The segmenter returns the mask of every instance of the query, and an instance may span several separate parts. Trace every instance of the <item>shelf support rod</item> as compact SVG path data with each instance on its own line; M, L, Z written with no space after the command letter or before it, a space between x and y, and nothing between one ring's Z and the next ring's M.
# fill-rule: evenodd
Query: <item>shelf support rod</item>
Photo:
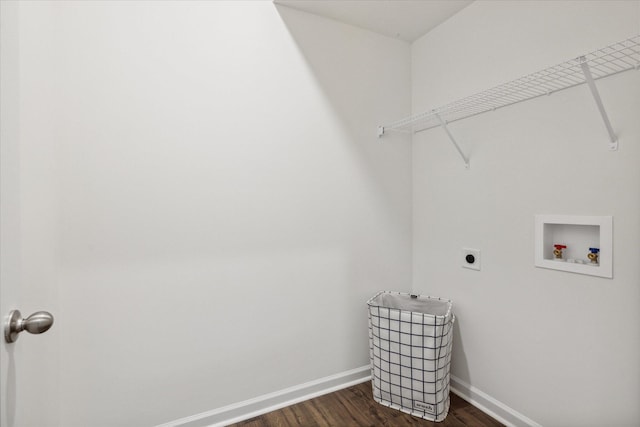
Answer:
M585 57L583 56L578 58L583 73L585 77L585 80L589 87L603 120L609 135L610 141L608 145L610 151L614 151L618 149L618 140L614 132L595 83L588 64Z
M435 116L439 122L441 127L442 127L457 150L462 158L465 164L465 168L468 169L469 167L469 161L463 152L448 128L445 121L441 118L439 114L435 113Z

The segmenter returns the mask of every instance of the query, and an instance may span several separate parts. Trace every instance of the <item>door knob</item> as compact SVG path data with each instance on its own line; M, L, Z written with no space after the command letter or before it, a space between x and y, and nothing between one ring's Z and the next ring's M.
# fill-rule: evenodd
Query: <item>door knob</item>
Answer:
M25 319L23 319L19 310L12 310L9 315L5 323L4 332L5 340L8 344L16 341L19 333L25 330L30 333L35 334L40 334L47 331L52 326L54 319L50 313L45 311L39 311L34 313Z

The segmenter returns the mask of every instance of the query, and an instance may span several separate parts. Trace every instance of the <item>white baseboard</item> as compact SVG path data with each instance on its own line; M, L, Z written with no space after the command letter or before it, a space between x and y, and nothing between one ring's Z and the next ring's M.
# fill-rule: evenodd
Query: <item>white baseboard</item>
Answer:
M361 367L264 395L251 399L163 424L155 427L221 427L248 419L288 406L364 382L371 380L370 365ZM451 374L451 382L450 386L452 392L495 419L509 427L541 427L539 424L501 402Z
M494 398L456 377L451 375L450 387L452 392L493 418L509 427L541 427L539 424Z
M187 417L157 426L158 427L220 427L248 419L325 394L371 380L371 374L370 365L362 367L340 373L271 393L241 402Z

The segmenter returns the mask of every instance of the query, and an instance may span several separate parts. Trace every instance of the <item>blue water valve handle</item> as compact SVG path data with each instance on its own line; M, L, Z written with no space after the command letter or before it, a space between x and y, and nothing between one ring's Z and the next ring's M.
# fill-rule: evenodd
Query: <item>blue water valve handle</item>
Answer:
M595 254L599 253L600 249L598 248L589 248L589 250L591 253L595 253Z

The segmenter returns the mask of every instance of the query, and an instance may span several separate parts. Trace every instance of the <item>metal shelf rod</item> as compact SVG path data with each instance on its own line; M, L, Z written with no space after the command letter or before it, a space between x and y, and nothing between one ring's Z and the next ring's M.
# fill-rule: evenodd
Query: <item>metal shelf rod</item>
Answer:
M468 166L468 160L449 130L447 124L542 96L548 95L586 83L590 89L601 114L610 137L609 149L616 150L618 144L617 139L605 110L595 83L599 79L635 69L640 69L640 34L630 38L571 60L525 76L434 109L410 116L378 128L378 136L382 137L386 132L393 131L413 134L437 127L443 128Z

